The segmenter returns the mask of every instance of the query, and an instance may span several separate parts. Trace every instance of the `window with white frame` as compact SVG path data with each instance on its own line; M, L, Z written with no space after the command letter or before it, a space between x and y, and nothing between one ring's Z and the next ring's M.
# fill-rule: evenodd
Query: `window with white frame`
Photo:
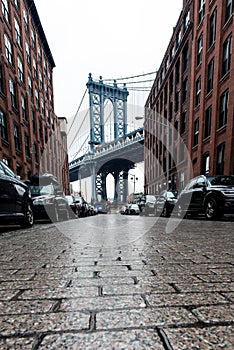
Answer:
M28 31L29 28L28 23L28 16L25 8L24 7L23 12L24 26L26 31Z
M31 63L30 48L28 42L25 42L26 57L26 59L29 66Z
M213 45L215 41L216 37L216 23L217 13L217 9L215 9L212 14L210 18L210 22L209 35L209 47Z
M212 106L210 106L206 109L205 116L205 121L204 134L204 138L206 138L210 136L211 129L212 113Z
M21 95L21 106L22 116L24 120L27 120L26 105L26 100L24 95Z
M216 174L218 175L222 175L224 174L224 170L225 154L225 142L221 144L217 147L217 155L216 170Z
M18 77L21 82L24 82L24 72L23 63L21 59L19 58L21 57L17 57L18 69Z
M201 92L201 76L197 79L196 84L196 89L195 102L195 106L198 106L200 104Z
M24 137L25 151L26 156L29 157L30 157L30 152L29 141L29 137L25 132Z
M184 18L184 33L186 31L189 25L190 21L190 12L189 10Z
M227 22L231 16L233 12L233 5L234 1L232 0L226 0L226 5L225 18L225 22Z
M203 34L202 32L198 39L197 44L197 66L202 62L202 58L203 42Z
M20 151L21 147L20 140L20 135L19 128L17 124L14 124L14 133L15 149L18 151Z
M207 84L207 93L209 93L213 88L213 83L214 67L214 58L212 58L208 65Z
M15 85L12 79L10 77L9 80L9 86L11 101L12 106L15 108L17 107L16 96L16 92Z
M32 80L29 74L28 77L28 84L29 94L32 98L33 94L32 84Z
M32 47L35 49L36 46L35 35L33 30L31 30L31 35Z
M199 145L198 144L199 132L199 118L197 118L194 122L194 135L193 146Z
M2 0L2 13L6 21L9 23L9 9L8 0Z
M3 141L8 141L7 123L6 116L4 112L0 109L0 135L1 139L5 140Z
M43 72L39 71L39 76L40 88L42 91L43 87L43 78L42 73Z
M0 92L3 93L4 93L4 79L2 65L0 65Z
M41 111L43 118L45 115L45 107L43 98L41 98Z
M19 46L21 46L21 33L19 24L16 18L14 18L15 32L16 40Z
M231 33L225 41L223 47L223 51L222 68L222 77L230 71L231 60L232 46L232 36Z
M34 78L37 78L37 66L36 61L33 57L33 70Z
M205 12L205 0L199 0L198 16L198 24L201 22L204 16Z
M42 46L38 45L38 61L41 62L42 60L41 47Z
M12 64L13 62L12 47L12 45L9 38L7 34L5 32L4 36L5 50L6 57L8 61L8 62Z
M228 109L229 92L228 88L226 91L224 91L220 97L220 105L219 122L219 128L223 127L227 123Z
M35 87L35 97L36 103L35 104L37 109L39 109L39 94L37 89Z

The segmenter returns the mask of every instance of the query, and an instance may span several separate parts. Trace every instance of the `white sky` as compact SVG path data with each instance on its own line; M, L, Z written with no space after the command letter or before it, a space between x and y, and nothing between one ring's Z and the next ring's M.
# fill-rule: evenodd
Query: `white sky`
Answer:
M53 72L54 82L54 89L55 111L58 117L69 117L75 114L85 90L89 72L93 75L94 80L98 80L101 74L105 79L131 76L154 71L158 69L168 44L182 8L183 0L143 0L119 0L115 1L107 0L34 0L56 65Z

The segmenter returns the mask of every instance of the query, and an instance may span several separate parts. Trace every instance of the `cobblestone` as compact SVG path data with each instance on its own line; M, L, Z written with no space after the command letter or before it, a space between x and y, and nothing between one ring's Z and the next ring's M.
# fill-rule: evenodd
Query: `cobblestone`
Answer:
M234 350L234 286L233 221L210 222L203 220L183 220L171 234L164 233L168 219L162 218L158 219L138 217L124 217L112 214L95 217L73 220L55 225L51 224L39 224L28 230L15 230L0 233L0 350L32 349L117 350L224 350ZM118 225L122 235L115 240ZM138 229L134 238L134 226ZM117 224L116 229L107 229ZM126 242L120 240L126 236Z

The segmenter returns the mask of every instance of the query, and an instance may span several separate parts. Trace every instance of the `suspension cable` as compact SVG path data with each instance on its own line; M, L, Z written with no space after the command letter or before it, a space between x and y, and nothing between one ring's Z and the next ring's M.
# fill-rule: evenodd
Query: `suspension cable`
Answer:
M70 126L67 134L68 135L74 123L79 112L80 108L82 104L87 91L87 87L84 93L78 108L76 113Z
M110 81L117 80L115 81L124 80L135 78L136 78L149 75L155 74L158 72L156 71L152 72L151 72L138 75L126 77L124 78L115 78L117 79L113 78L103 79L103 81Z

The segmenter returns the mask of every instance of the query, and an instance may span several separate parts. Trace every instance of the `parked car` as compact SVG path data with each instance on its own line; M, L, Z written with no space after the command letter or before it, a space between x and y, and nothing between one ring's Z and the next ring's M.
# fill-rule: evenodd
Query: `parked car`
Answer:
M19 224L23 227L32 227L34 220L32 206L32 202L31 193L29 189L25 183L21 181L7 165L2 161L0 161L0 217L1 223L14 223Z
M36 219L49 219L53 222L56 222L60 220L65 220L69 218L69 207L68 202L56 179L53 175L49 174L39 174L31 177L28 185L31 191L33 202L33 207L34 215Z
M97 210L99 214L107 214L108 212L106 205L101 204L97 204L96 207Z
M75 202L78 206L79 210L79 217L84 217L88 216L88 212L89 210L88 205L84 198L81 196L75 196Z
M157 199L156 204L156 211L157 215L163 216L165 217L169 217L177 202L177 192L164 190L161 193Z
M79 208L78 203L76 203L74 196L70 195L66 195L66 198L68 202L68 204L70 208L71 209L69 215L70 213L70 218L77 218L79 215Z
M141 210L141 215L144 215L149 216L151 214L156 214L156 207L157 195L145 195L143 199L143 200L139 206Z
M125 205L121 207L120 212L121 215L125 215L126 207Z
M234 176L214 175L206 175L208 176L201 175L190 180L189 182L179 195L177 206L178 216L181 217L187 214L194 215L202 213L205 214L206 218L210 220L217 219L221 217L225 214L234 214Z
M127 204L126 206L125 213L123 214L130 215L139 215L140 213L140 209L138 205L139 204L132 203L131 204Z

